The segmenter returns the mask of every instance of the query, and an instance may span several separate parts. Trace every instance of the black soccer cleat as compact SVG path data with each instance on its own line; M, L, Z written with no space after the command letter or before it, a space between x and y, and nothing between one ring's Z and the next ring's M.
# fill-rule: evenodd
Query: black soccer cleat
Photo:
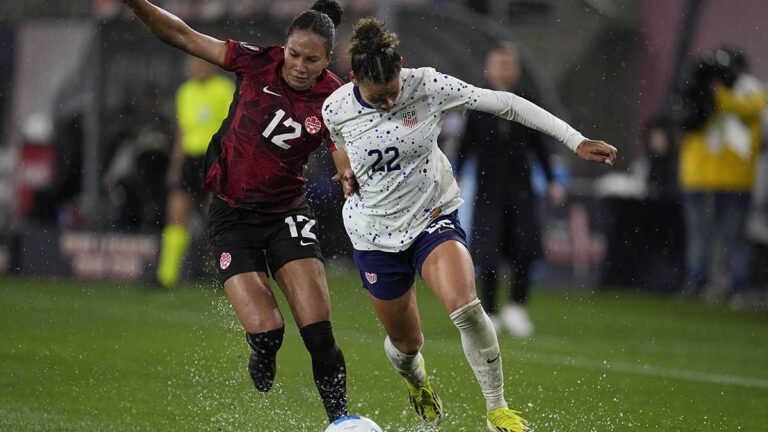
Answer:
M248 369L251 377L257 390L261 392L267 392L272 388L276 374L276 353L271 355L262 352L262 353L252 350L249 358Z

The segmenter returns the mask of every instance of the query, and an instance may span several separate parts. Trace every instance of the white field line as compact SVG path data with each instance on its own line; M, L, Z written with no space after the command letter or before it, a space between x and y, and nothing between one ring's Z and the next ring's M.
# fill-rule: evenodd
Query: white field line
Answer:
M605 361L598 361L584 358L543 354L525 353L527 354L513 353L512 356L534 363L559 366L565 366L589 370L600 370L608 372L615 372L659 378L665 378L725 385L759 388L768 390L768 379L765 379L728 374L709 373L686 370L665 368L646 364L642 365L636 365L623 362Z

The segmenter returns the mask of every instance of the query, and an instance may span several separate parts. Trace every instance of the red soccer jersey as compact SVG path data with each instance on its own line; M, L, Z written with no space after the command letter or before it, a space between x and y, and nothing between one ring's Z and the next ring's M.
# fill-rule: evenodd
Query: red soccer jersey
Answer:
M312 88L302 92L294 90L282 79L280 71L284 61L284 52L281 46L261 47L228 39L224 68L237 74L236 90L229 114L219 130L213 137L206 154L206 172L204 188L224 200L232 207L245 208L271 213L289 211L304 204L304 183L303 168L312 152L319 147L324 138L330 152L336 150L322 119L321 110L324 100L343 83L331 72L324 70Z

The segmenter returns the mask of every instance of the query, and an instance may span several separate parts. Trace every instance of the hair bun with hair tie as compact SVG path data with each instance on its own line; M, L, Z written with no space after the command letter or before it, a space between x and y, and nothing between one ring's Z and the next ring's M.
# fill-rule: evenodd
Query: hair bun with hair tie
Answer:
M325 14L329 16L334 25L334 27L338 27L342 19L343 11L341 5L337 1L333 0L317 0L311 9Z

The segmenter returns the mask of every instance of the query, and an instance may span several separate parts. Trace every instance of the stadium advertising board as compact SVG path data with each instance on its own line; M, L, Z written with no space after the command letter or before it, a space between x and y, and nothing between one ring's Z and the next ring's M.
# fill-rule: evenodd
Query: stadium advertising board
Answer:
M157 234L134 234L104 233L77 231L53 231L41 230L19 234L19 246L16 251L18 257L14 261L19 265L14 270L21 275L67 277L78 279L104 280L143 281L151 277L158 252L159 239Z

